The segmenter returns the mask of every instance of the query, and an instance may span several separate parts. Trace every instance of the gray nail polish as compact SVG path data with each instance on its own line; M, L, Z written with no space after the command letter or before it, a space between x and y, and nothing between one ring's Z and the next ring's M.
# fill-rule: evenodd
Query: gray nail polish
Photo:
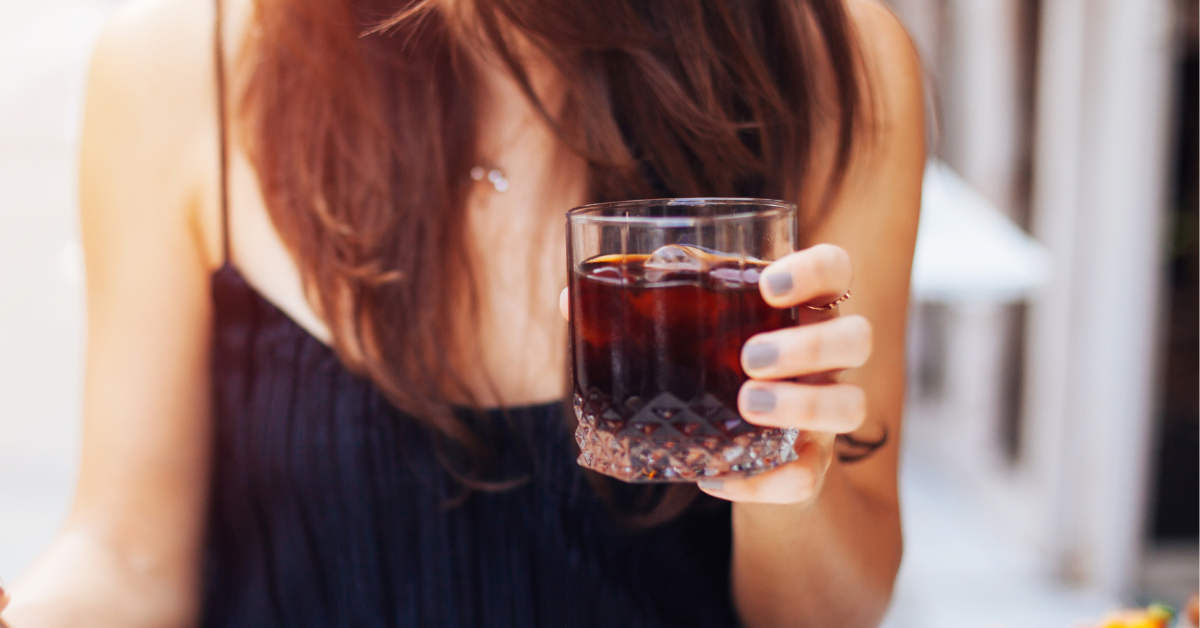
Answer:
M782 271L777 271L766 274L764 278L767 284L770 293L774 296L780 296L792 290L793 286L793 280L790 273Z
M713 490L719 490L723 489L724 482L721 480L704 479L697 482L697 486L702 489Z
M743 358L747 367L754 369L765 368L775 363L778 357L778 350L775 345L768 343L756 343L746 345L743 350Z
M756 413L764 413L773 411L776 406L776 395L772 391L757 389L751 389L746 392L745 401L745 406L748 411Z

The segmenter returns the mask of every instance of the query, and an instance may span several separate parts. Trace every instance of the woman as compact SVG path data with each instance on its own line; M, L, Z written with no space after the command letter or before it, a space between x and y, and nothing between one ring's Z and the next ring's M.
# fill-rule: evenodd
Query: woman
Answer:
M143 0L122 8L97 45L89 84L81 161L81 200L88 273L88 346L83 460L76 504L60 537L17 586L3 619L15 628L62 626L501 626L872 626L885 611L901 553L896 477L902 400L904 317L924 158L920 78L910 42L890 13L868 0L673 0L669 2L534 0L230 0L216 10L209 0ZM565 325L553 308L564 283L562 212L591 200L663 196L748 195L793 199L801 206L803 249L772 264L762 294L770 305L822 307L853 291L853 298L797 327L751 338L740 409L752 422L804 429L797 462L758 476L646 494L580 472L560 399L565 388Z

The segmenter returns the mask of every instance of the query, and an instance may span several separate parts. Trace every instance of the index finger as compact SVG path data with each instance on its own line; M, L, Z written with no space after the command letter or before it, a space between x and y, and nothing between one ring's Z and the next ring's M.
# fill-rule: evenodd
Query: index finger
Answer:
M759 285L764 300L773 307L790 307L806 303L821 305L834 301L850 288L853 272L849 255L840 247L830 244L819 244L803 250L791 253L770 264L763 273Z

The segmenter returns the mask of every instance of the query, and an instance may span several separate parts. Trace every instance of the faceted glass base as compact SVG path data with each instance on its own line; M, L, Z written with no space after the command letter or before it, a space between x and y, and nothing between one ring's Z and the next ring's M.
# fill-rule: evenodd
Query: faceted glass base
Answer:
M579 465L628 482L693 482L706 478L728 475L750 475L766 471L796 459L794 445L798 435L798 429L761 428L748 423L708 393L685 403L669 393L662 393L645 403L633 396L617 407L604 394L593 390L582 396L577 389L573 405L579 424L575 435L581 449Z

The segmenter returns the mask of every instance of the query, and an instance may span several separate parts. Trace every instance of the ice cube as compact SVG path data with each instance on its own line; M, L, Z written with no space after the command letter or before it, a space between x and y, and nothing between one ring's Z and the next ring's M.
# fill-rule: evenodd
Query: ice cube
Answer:
M713 256L710 252L695 246L678 244L672 244L661 247L652 253L645 261L645 267L663 270L672 270L698 272L704 272L708 267Z
M731 288L736 288L746 284L757 284L759 279L760 273L757 267L751 267L743 269L735 267L722 267L712 270L709 274L712 278Z
M696 275L708 272L717 257L705 250L691 245L674 244L661 247L652 253L643 263L646 279L651 282L656 282L665 280L676 274L683 274Z

